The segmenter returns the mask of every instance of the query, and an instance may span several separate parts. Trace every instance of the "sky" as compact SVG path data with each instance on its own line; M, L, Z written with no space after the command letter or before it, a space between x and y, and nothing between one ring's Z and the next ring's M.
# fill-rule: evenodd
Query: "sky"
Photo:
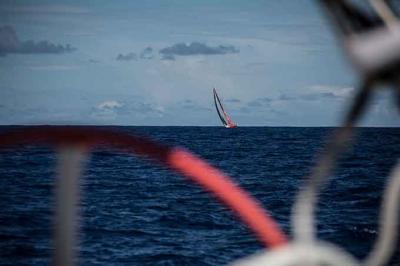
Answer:
M13 1L1 0L0 5L0 124L59 124L181 126L214 126L221 125L213 104L212 87L216 87L229 114L239 126L338 126L359 81L359 77L346 58L334 33L317 1L305 0L266 0L242 1L228 0L70 1ZM365 126L400 126L391 93L381 90L373 100L361 124Z

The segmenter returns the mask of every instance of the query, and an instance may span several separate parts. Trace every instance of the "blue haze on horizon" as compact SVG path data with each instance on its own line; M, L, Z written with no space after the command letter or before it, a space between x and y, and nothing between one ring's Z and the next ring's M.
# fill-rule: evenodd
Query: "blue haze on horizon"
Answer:
M194 0L190 1L167 0L163 1L76 1L22 1L0 1L0 124L62 124L125 125L220 125L212 100L212 88L216 87L233 119L241 126L337 126L358 82L358 77L343 54L331 28L316 1L307 0L261 1ZM399 126L397 112L390 93L381 91L372 102L362 126Z

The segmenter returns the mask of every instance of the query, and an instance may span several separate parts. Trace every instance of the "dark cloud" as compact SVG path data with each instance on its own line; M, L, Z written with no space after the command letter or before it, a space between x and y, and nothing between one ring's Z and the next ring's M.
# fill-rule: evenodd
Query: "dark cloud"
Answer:
M163 60L167 60L174 61L175 59L176 58L172 55L164 54L161 59Z
M297 97L289 96L285 94L281 94L278 98L277 100L284 101L288 101L300 99Z
M140 58L143 59L150 59L154 58L153 51L154 50L150 47L148 47L144 49L140 54Z
M242 107L238 110L242 113L250 113L251 111L252 110L248 107L244 106L245 107Z
M254 107L259 107L263 106L260 102L256 101L253 101L251 102L247 105Z
M154 58L153 49L152 47L147 47L141 51L139 55L135 54L137 53L132 52L125 54L118 54L118 57L117 55L116 60L121 61L135 61L139 59L145 59L149 60L153 58Z
M320 93L310 94L306 94L302 95L302 99L307 100L311 100L328 99L334 99L343 98L331 92L322 92Z
M312 101L324 99L340 99L344 97L335 94L331 92L319 92L317 93L309 93L295 96L291 96L283 94L278 97L277 100L284 101L293 101L297 100Z
M128 61L137 60L137 55L134 53L133 52L129 53L124 55L125 54L118 54L118 57L117 55L116 60L121 61Z
M269 106L270 104L273 100L273 99L266 97L261 97L263 98L258 98L254 100L249 102L247 105L252 107L256 107Z
M272 108L273 104L280 101L282 102L303 101L307 101L330 100L340 100L345 98L347 94L344 93L340 94L341 93L336 94L332 92L316 92L314 93L308 93L299 95L295 95L281 94L280 96L272 98L268 97L258 98L251 101L247 103L245 108L249 107L250 108ZM242 111L246 111L246 109Z
M225 102L236 103L240 103L241 101L241 100L234 98L229 99L225 100Z
M256 99L260 102L265 103L269 103L273 101L274 100L268 97L264 97Z
M166 47L158 51L162 55L162 59L167 60L173 60L175 56L179 56L202 55L219 55L237 53L240 51L233 46L229 45L221 45L213 47L199 42L193 42L189 44L181 43L175 44L169 47Z
M51 42L46 40L37 42L31 40L25 41L20 41L14 29L10 26L6 25L7 26L0 27L0 56L4 56L8 54L59 54L71 52L77 49L68 44L64 45L59 44L55 44Z

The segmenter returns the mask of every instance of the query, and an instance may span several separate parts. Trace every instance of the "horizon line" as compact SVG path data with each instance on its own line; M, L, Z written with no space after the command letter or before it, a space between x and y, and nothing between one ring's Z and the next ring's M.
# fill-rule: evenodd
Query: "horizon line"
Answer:
M226 128L219 125L131 125L109 124L0 124L0 127L59 127L63 127L61 126L68 127L205 127ZM339 128L343 126L338 125L326 125L316 126L306 125L302 126L296 125L245 125L243 126L238 126L238 128L242 128L267 127L274 128L278 127L285 128ZM358 126L354 126L354 128L400 128L400 126L366 125L362 125Z

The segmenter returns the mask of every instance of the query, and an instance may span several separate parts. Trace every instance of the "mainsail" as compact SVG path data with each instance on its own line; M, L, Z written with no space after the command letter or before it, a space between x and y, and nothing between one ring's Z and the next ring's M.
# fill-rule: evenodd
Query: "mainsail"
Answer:
M215 106L219 117L221 121L226 128L233 128L238 126L231 120L231 119L224 109L224 108L218 95L215 88L213 88L214 100Z

